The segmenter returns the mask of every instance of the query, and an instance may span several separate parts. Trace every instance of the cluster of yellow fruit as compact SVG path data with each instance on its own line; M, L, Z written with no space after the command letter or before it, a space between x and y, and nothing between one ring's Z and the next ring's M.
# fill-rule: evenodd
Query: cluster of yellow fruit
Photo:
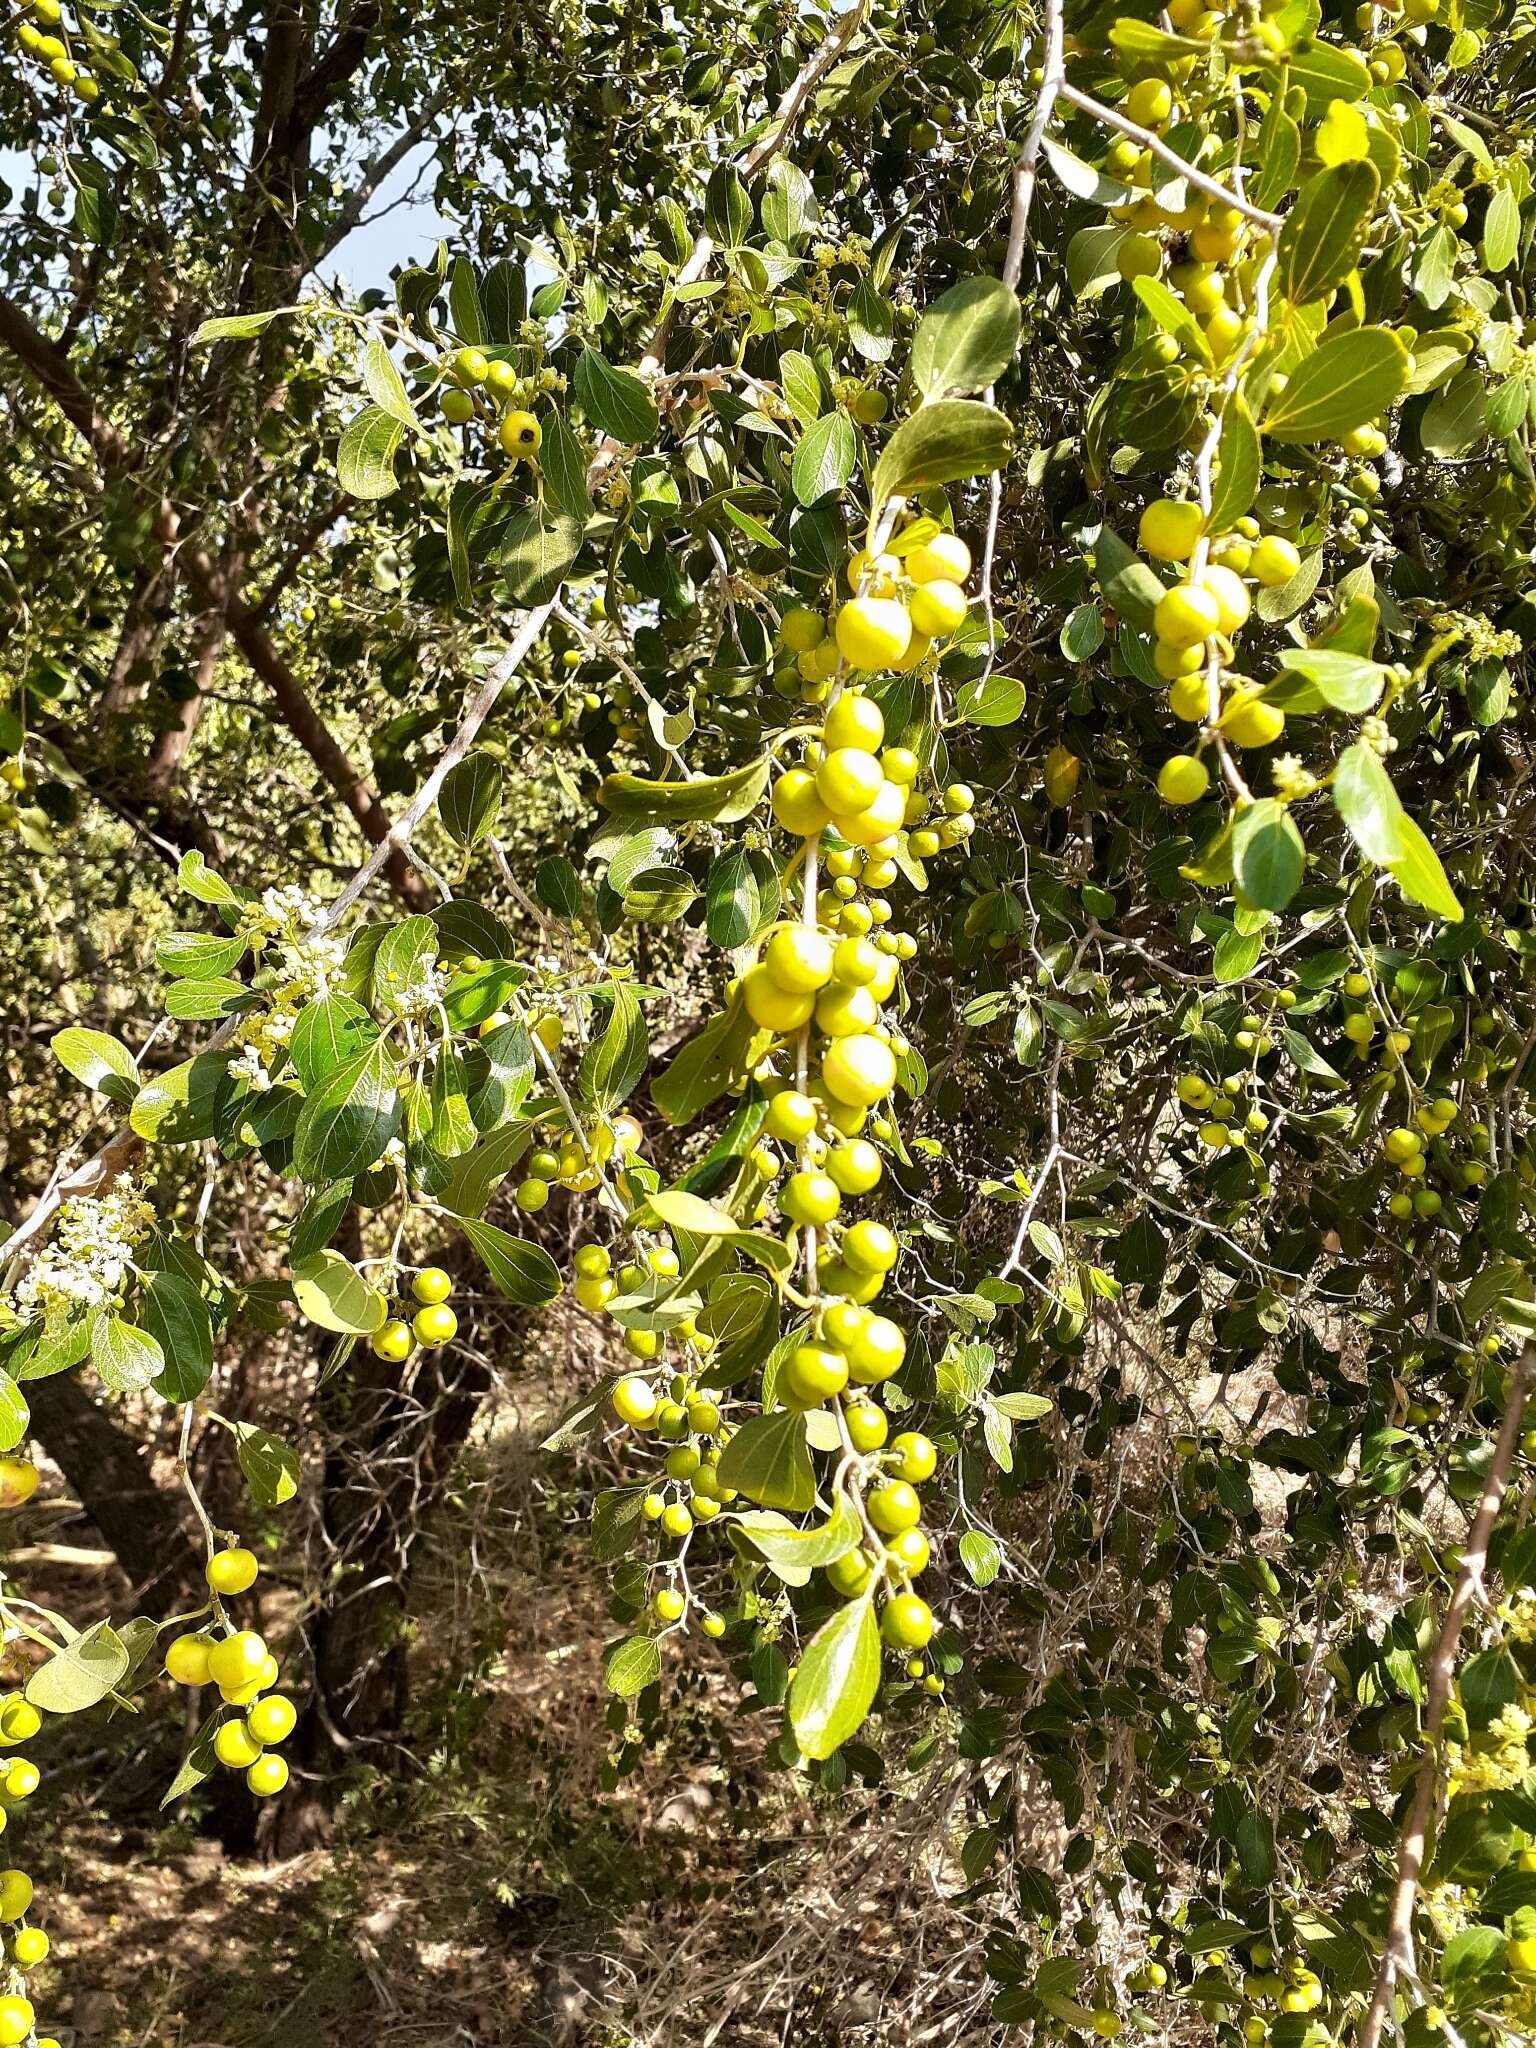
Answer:
M1458 1116L1458 1105L1448 1095L1419 1106L1414 1112L1414 1126L1400 1125L1387 1129L1382 1140L1383 1155L1404 1179L1424 1183L1429 1161L1425 1144L1441 1136ZM1439 1190L1425 1183L1411 1188L1396 1188L1387 1196L1388 1212L1397 1220L1431 1221L1441 1213L1444 1198ZM1460 1176L1463 1186L1476 1186L1486 1173L1486 1166L1476 1160L1465 1162ZM1466 1177L1467 1166L1472 1169L1471 1178Z
M272 1690L279 1678L279 1666L260 1633L242 1629L219 1637L205 1630L179 1635L169 1645L165 1661L166 1674L176 1683L197 1687L213 1682L218 1688L223 1707L239 1710L222 1718L214 1736L213 1752L226 1768L243 1770L250 1790L261 1798L280 1793L290 1778L287 1762L270 1747L285 1740L296 1725L297 1714L289 1698ZM250 1550L238 1546L219 1550L209 1559L205 1574L221 1619L223 1599L247 1592L258 1577L258 1561Z
M80 67L71 55L67 42L52 31L61 25L62 8L59 0L21 0L20 17L16 23L16 36L21 49L46 67L55 84L88 104L100 103L102 90L99 80Z
M1242 517L1229 535L1207 536L1199 504L1160 498L1147 506L1140 519L1139 540L1143 551L1158 561L1186 565L1183 579L1164 591L1154 610L1154 666L1169 685L1169 708L1178 719L1207 728L1238 748L1272 744L1284 730L1285 712L1265 700L1262 689L1227 673L1235 639L1253 610L1249 583L1268 589L1288 583L1301 566L1295 545L1280 535L1262 533L1255 519ZM1209 788L1210 774L1199 754L1180 753L1166 761L1158 777L1159 794L1172 806L1197 802Z
M537 1128L538 1144L528 1157L526 1174L515 1187L514 1200L524 1214L535 1214L547 1205L551 1188L557 1185L573 1192L591 1192L599 1186L603 1167L616 1157L622 1167L638 1153L644 1136L640 1126L633 1117L623 1114L597 1124L591 1132L575 1135L567 1124L550 1124Z
M4 1928L4 1956L12 1972L21 1974L42 1964L52 1947L46 1931L25 1924L34 1900L34 1883L28 1874L15 1868L0 1871L0 1923ZM18 1975L12 1974L0 1999L0 2048L12 2048L33 2038L36 2016L32 2003L18 1988ZM32 1796L41 1781L41 1771L26 1757L10 1756L0 1762L0 1833L8 1823L10 1807ZM38 1735L42 1725L41 1714L22 1694L0 1695L0 1748L12 1749ZM27 1459L8 1457L0 1460L0 1507L12 1508L24 1504L37 1491L38 1469ZM51 2036L36 2041L36 2048L61 2048Z
M537 378L531 387L508 360L488 357L480 348L468 347L458 350L451 367L452 382L443 389L441 404L444 417L452 425L464 425L481 413L494 420L496 437L501 450L515 461L535 462L542 443L542 428L534 414L516 401L529 397L534 389L543 388Z
M1214 1150L1242 1144L1245 1138L1260 1137L1268 1130L1270 1121L1266 1113L1256 1106L1245 1110L1242 1101L1246 1086L1244 1076L1231 1075L1214 1085L1196 1073L1188 1072L1177 1077L1176 1092L1181 1103L1200 1118L1199 1136L1202 1143Z
M434 1266L421 1269L413 1277L411 1285L416 1306L409 1321L404 1316L391 1316L383 1322L370 1338L370 1348L377 1357L390 1362L403 1362L411 1356L418 1344L429 1349L449 1342L458 1331L457 1315L447 1304L454 1288L450 1274Z
M780 640L793 658L799 694L806 702L826 702L842 665L863 673L905 672L923 665L937 643L953 635L964 622L969 607L963 585L971 570L971 554L964 541L927 519L913 522L875 558L862 549L848 562L846 575L851 594L830 623L823 613L807 607L792 607L780 622ZM789 680L790 670L781 665L774 680L782 691Z

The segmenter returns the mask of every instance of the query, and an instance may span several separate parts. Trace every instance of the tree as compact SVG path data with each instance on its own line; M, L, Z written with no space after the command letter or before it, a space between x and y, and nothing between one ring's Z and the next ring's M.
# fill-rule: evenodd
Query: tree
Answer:
M57 1075L20 1068L70 1157L29 1146L1 1307L5 1450L24 1445L29 1382L86 1366L106 1392L166 1402L208 1551L209 1611L163 1661L216 1694L175 1789L238 1766L258 1795L283 1792L291 1709L261 1633L237 1625L257 1560L207 1512L189 1457L194 1419L231 1439L258 1512L296 1494L300 1459L268 1420L208 1407L229 1346L297 1322L314 1332L323 1518L377 1597L323 1607L305 1758L396 1724L406 1535L470 1426L498 1313L520 1334L563 1289L610 1330L612 1367L549 1441L628 1431L629 1477L591 1505L622 1631L605 1648L614 1778L641 1768L679 1659L723 1658L775 1724L776 1756L827 1792L960 1759L978 1812L960 1855L992 1922L993 2017L1056 2040L1201 2023L1223 2044L1520 2039L1536 2020L1536 1546L1531 1543L1531 999L1524 678L1535 483L1523 303L1532 231L1526 18L1491 4L1114 8L700 15L587 3L552 19L257 16L227 50L190 6L167 38L34 2L8 95L44 184L7 223L0 325L17 450L2 505L23 625L6 649L9 823L51 876L105 809L179 929L154 920L165 1027L53 1031L57 1066L100 1099L107 1139L87 1160ZM46 1655L0 1714L0 1735L151 1685L157 1622L34 1625L6 1587L4 1613ZM320 275L385 179L421 151L461 232L385 294ZM1061 1811L1060 1864L1028 1860L1017 1786L1026 1763ZM21 1977L0 2004L0 2040L32 2038ZM361 1671L366 1702L338 1731L340 1678ZM82 973L106 881L83 888Z

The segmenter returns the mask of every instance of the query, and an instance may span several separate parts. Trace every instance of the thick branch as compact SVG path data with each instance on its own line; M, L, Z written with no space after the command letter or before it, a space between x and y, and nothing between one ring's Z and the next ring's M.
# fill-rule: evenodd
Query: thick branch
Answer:
M1358 2048L1378 2048L1391 2009L1393 1989L1399 1975L1414 1972L1413 1916L1441 1774L1443 1721L1454 1685L1456 1656L1467 1611L1483 1590L1488 1548L1523 1425L1527 1391L1536 1355L1536 1345L1527 1344L1511 1369L1504 1418L1476 1514L1427 1670L1427 1698L1420 1757L1411 1808L1400 1842L1396 1883L1372 1999L1359 2035Z
M418 910L430 907L430 893L403 853L403 842L391 836L391 819L365 777L356 769L310 701L301 684L276 649L253 608L228 587L217 565L202 547L193 542L178 550L177 558L200 595L209 606L222 611L230 633L252 669L268 685L283 720L350 811L367 838L382 851L380 865L403 902ZM162 509L162 520L175 518L168 507Z
M0 342L33 374L80 433L88 440L101 466L110 469L122 466L129 458L128 444L113 423L97 410L62 350L37 328L19 305L0 293Z

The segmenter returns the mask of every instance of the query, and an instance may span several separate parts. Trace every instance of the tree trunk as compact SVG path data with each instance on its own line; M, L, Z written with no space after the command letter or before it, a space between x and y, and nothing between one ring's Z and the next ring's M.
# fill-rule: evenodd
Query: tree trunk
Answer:
M134 1587L137 1599L154 1612L174 1605L180 1594L201 1581L200 1560L174 1496L158 1488L147 1466L143 1446L100 1408L74 1374L65 1372L27 1385L34 1432L65 1475L106 1545L114 1552Z

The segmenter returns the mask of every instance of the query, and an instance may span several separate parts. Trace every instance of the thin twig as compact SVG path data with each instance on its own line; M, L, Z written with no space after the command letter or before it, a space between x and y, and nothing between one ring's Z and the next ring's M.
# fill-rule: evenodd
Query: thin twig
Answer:
M1488 1548L1523 1425L1527 1387L1536 1355L1536 1346L1528 1342L1511 1369L1503 1421L1476 1514L1427 1672L1427 1701L1420 1758L1411 1809L1400 1840L1396 1885L1372 1998L1358 2037L1358 2048L1378 2048L1391 2010L1393 1988L1399 1973L1412 1974L1415 1968L1412 1922L1430 1824L1440 1783L1443 1721L1454 1683L1456 1655L1468 1607L1482 1594Z

